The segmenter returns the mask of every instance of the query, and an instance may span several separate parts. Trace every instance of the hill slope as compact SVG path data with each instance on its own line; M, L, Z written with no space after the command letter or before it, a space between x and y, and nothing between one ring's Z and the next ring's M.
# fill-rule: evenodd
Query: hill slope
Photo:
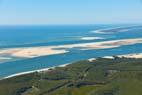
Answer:
M121 58L115 57L116 58L112 59L99 58L93 61L89 61L87 60L81 61L68 65L65 67L56 67L55 69L51 69L48 71L41 72L37 72L29 74L19 76L3 80L0 81L0 95L142 95L142 89L141 91L142 85L142 59L125 58Z

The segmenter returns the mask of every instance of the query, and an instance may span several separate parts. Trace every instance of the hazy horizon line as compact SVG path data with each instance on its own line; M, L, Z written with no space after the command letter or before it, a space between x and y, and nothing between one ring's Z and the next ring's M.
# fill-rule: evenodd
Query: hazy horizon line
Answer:
M98 23L90 24L92 23L88 24L0 24L0 26L64 26L77 25L142 25L142 23Z

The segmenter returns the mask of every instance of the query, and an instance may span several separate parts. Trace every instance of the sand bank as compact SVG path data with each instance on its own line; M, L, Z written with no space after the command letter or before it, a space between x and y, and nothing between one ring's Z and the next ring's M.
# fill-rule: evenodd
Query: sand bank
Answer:
M80 48L82 50L100 49L103 49L114 48L126 45L131 45L139 43L142 43L142 38L138 38L134 39L130 39L114 40L109 41L97 42L86 43L76 44L63 45L51 46L34 47L20 48L15 48L0 50L0 55L6 54L9 55L16 57L20 57L31 58L41 56L49 55L58 54L66 53L69 52L65 49L76 48Z
M68 51L64 50L55 50L50 47L31 47L27 48L14 48L10 49L0 50L0 55L5 54L10 55L16 57L20 57L31 58L39 56L49 55L56 54L66 53Z
M131 45L139 43L142 43L142 38L137 38L135 39L129 39L115 40L110 41L96 42L87 43L77 44L63 45L55 47L58 48L68 48L66 49L71 48L82 48L80 49L85 50L89 49L87 50L92 49L103 49L112 48L119 47L125 45Z

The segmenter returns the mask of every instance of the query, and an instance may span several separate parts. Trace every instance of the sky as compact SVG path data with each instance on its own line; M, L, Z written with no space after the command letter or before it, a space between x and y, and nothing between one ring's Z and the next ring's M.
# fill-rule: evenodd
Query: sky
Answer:
M137 23L142 23L142 0L0 0L0 25L22 25L45 24L94 24L108 24Z

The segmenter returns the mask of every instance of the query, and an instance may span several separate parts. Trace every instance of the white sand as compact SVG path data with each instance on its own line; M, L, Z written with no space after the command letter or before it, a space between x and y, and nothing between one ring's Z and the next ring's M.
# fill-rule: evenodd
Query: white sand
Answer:
M118 40L108 41L100 42L85 44L81 46L85 48L88 49L101 49L114 48L126 45L131 45L139 43L142 43L142 38L138 38L136 39L126 39Z
M14 48L10 49L0 50L0 54L8 54L12 56L19 57L23 57L30 58L40 56L48 55L57 54L65 53L68 51L64 50L55 50L50 47L32 47L28 48Z
M112 48L119 47L125 45L132 45L138 43L142 43L142 38L137 38L135 39L129 39L115 40L110 41L96 42L89 43L75 44L68 45L56 46L59 48L75 48L76 47L84 49L82 50L91 49L103 49Z

